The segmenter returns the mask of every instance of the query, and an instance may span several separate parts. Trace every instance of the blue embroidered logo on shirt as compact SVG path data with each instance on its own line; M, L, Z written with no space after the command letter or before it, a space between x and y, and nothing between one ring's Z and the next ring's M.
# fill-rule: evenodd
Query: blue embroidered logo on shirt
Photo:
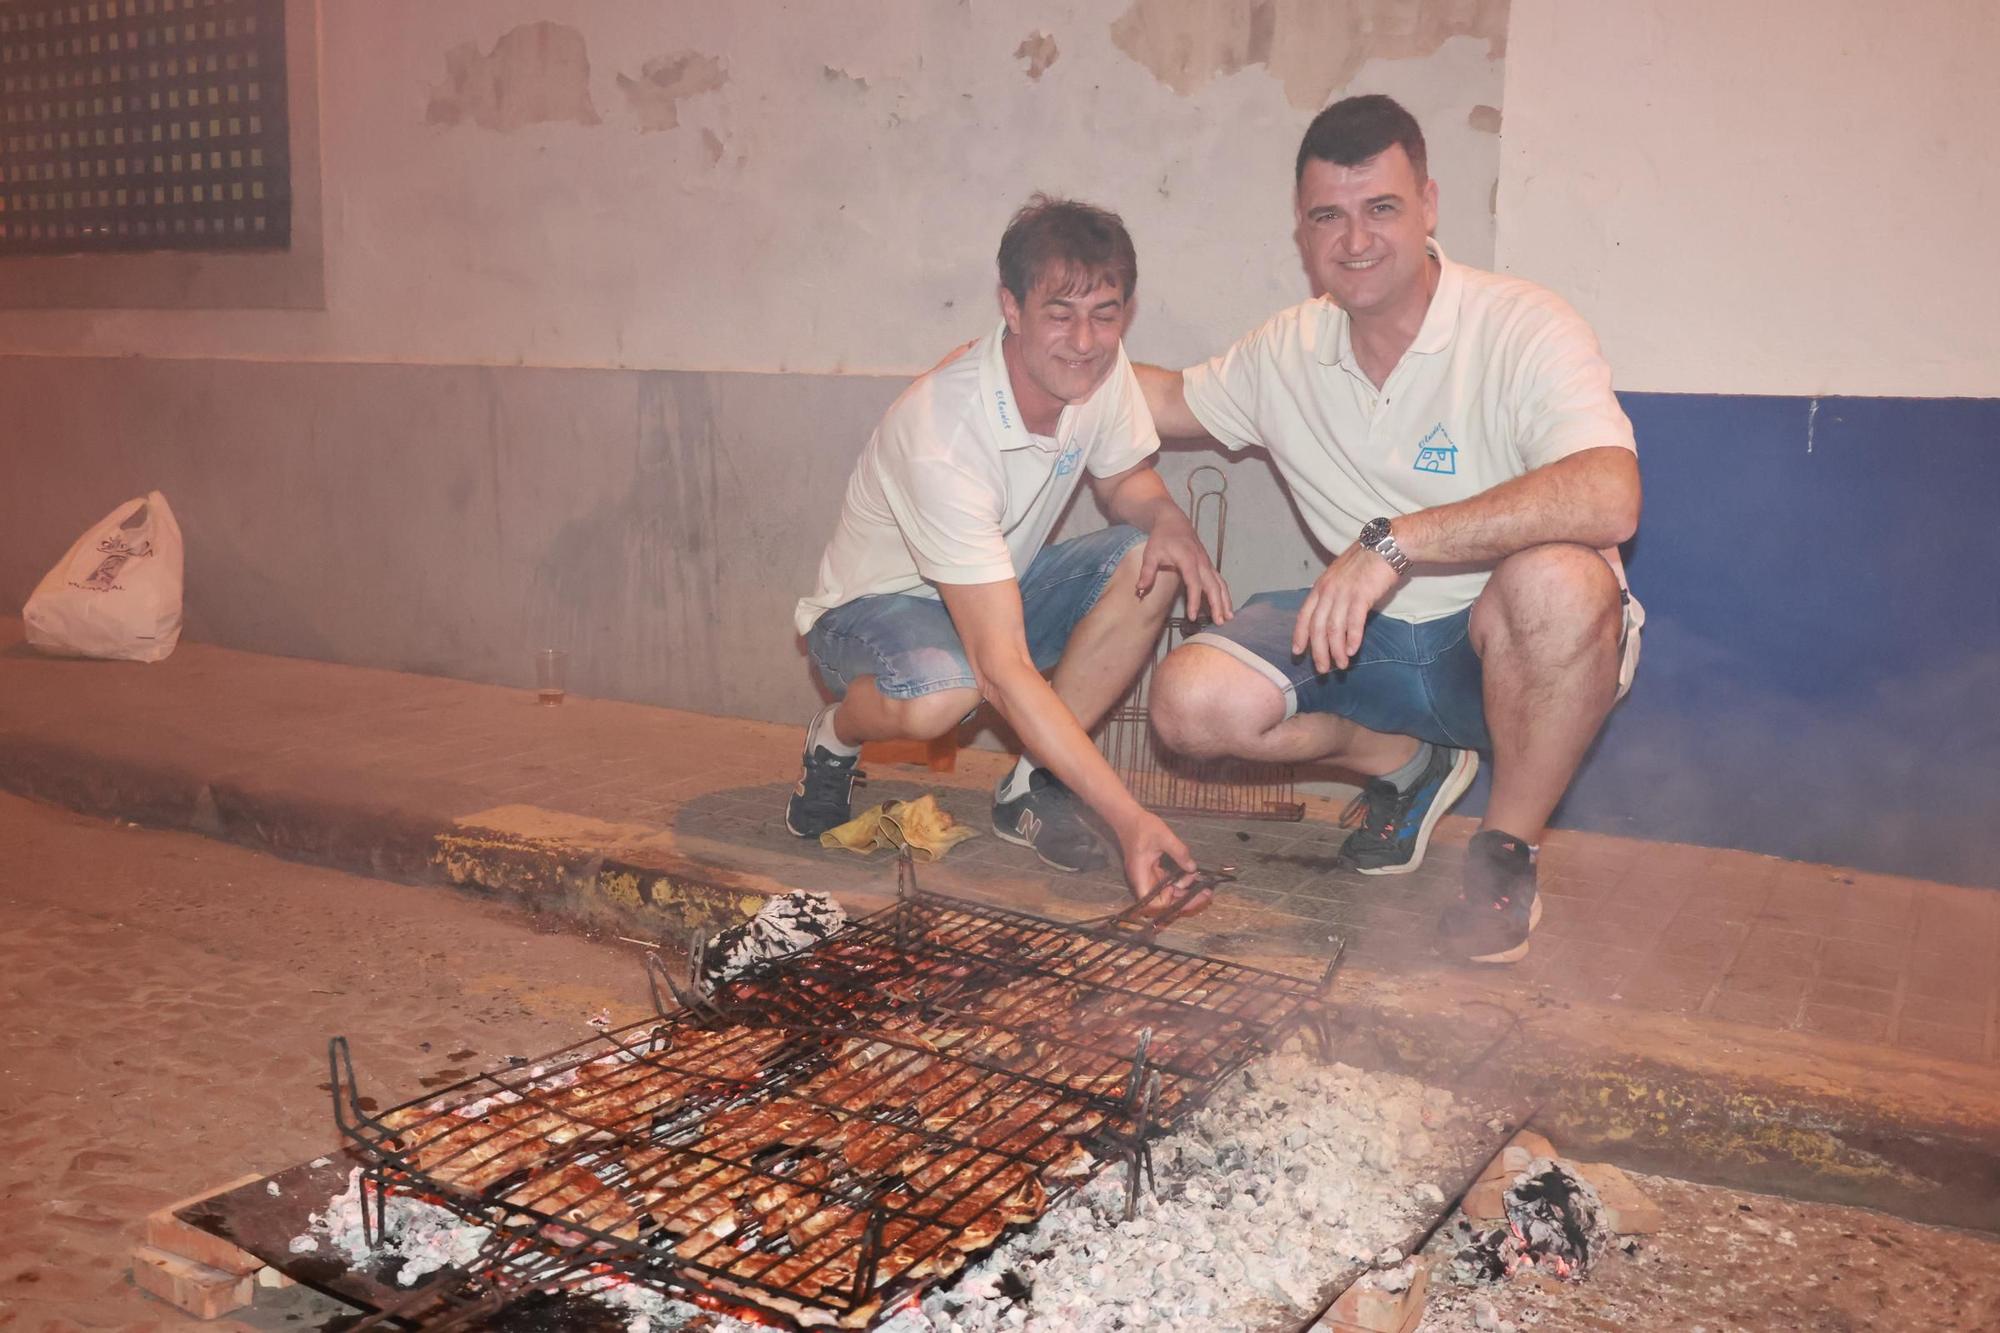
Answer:
M1440 422L1420 442L1413 466L1414 470L1442 475L1455 475L1457 448Z
M1006 390L995 388L996 409L1003 428L1011 430L1013 425L1008 409L1008 396Z
M1058 477L1066 476L1076 470L1079 465L1082 450L1080 445L1073 444L1060 455L1055 466L1054 475Z

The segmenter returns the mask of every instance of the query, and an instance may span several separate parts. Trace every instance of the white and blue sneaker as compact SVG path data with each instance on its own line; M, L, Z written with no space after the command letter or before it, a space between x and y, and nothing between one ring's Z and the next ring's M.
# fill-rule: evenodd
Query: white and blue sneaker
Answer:
M1370 779L1343 813L1343 821L1359 824L1338 853L1343 864L1369 876L1413 873L1422 863L1434 826L1470 785L1479 765L1476 751L1434 745L1429 763L1407 794L1383 779Z

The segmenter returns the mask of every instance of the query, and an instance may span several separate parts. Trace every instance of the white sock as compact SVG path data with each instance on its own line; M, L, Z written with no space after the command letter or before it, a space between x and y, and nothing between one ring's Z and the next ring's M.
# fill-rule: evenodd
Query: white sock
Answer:
M817 747L823 747L836 756L854 756L859 754L861 746L848 744L837 737L833 723L833 718L839 704L833 704L822 709L809 726L806 747L808 755Z
M1003 803L1017 798L1028 790L1030 776L1036 767L1034 763L1027 755L1023 754L1014 768L1001 782L996 789L996 803Z

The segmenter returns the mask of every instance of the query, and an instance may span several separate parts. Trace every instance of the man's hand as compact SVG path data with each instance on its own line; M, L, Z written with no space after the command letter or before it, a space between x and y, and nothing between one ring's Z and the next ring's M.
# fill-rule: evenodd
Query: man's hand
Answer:
M1113 829L1119 841L1125 877L1135 898L1143 898L1157 890L1170 872L1166 867L1170 864L1180 869L1176 888L1185 887L1198 868L1189 849L1158 816L1140 807L1126 825ZM1174 897L1171 891L1160 899L1160 906L1166 906Z
M1290 649L1295 656L1309 651L1316 671L1345 670L1360 647L1368 614L1395 588L1401 577L1381 555L1356 543L1341 553L1316 580L1297 616Z
M1181 577L1188 619L1199 619L1206 604L1210 619L1218 623L1229 621L1234 613L1228 589L1186 515L1173 505L1171 513L1162 512L1149 532L1136 585L1137 595L1143 598L1151 591L1160 568L1174 569Z

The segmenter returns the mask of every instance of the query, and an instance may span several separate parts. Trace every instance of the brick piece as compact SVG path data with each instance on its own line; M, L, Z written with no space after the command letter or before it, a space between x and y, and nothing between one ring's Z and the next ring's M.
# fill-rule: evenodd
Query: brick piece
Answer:
M1662 1229L1664 1220L1662 1210L1642 1193L1624 1172L1614 1165L1598 1163L1569 1163L1573 1170L1594 1187L1604 1205L1603 1219L1610 1230L1619 1235L1654 1234Z
M1379 1274L1365 1274L1345 1291L1309 1333L1411 1333L1424 1318L1430 1261L1420 1255L1415 1261L1411 1285L1402 1292L1387 1292L1378 1283Z
M132 1274L136 1286L199 1318L211 1319L252 1304L256 1282L250 1276L231 1274L143 1244L132 1251Z
M1555 1158L1559 1156L1550 1141L1541 1135L1524 1128L1517 1133L1499 1155L1499 1160L1509 1175L1517 1175L1528 1167L1535 1158Z
M1503 1174L1481 1179L1467 1193L1461 1206L1465 1215L1475 1223L1488 1224L1502 1220L1505 1214L1504 1195L1513 1177Z
M159 1250L234 1276L250 1275L263 1265L263 1261L218 1237L188 1224L175 1215L179 1211L212 1197L261 1180L261 1175L253 1173L174 1203L149 1215L144 1226L144 1243Z
M1542 1157L1554 1159L1558 1154L1548 1139L1532 1131L1523 1129L1488 1162L1472 1188L1467 1192L1462 1207L1467 1217L1477 1222L1497 1222L1505 1217L1503 1194L1534 1159Z

